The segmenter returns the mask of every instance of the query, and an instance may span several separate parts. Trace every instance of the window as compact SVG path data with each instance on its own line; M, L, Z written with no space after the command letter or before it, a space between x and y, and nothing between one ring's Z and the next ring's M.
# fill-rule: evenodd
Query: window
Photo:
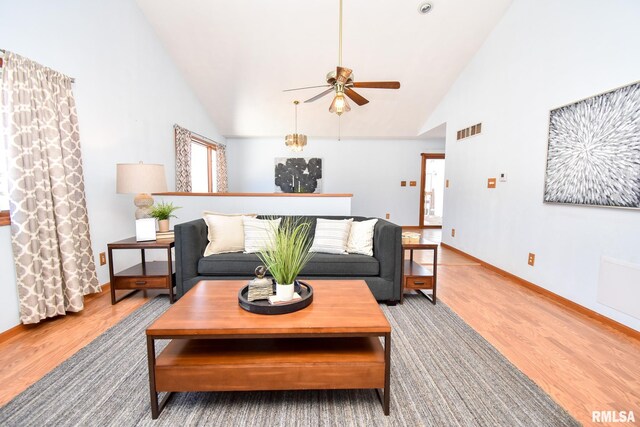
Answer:
M192 135L191 138L191 191L195 193L217 192L217 157L216 146L202 139Z
M176 172L176 192L208 193L227 192L226 147L205 137L192 132L176 124L174 128Z

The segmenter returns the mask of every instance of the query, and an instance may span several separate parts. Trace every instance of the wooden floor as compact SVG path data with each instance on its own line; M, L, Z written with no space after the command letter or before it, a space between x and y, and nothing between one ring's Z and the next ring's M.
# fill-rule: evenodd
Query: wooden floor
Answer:
M640 419L640 342L585 316L566 309L549 299L525 288L451 251L442 248L439 263L438 297L445 303L583 424L591 425L591 410L634 411L636 419ZM152 294L145 298L142 294L137 294L111 307L108 291L87 303L85 312L47 321L0 343L0 405L4 404L117 322L143 304ZM439 234L432 232L427 238L438 241ZM421 260L416 251L416 260L431 262L427 254Z

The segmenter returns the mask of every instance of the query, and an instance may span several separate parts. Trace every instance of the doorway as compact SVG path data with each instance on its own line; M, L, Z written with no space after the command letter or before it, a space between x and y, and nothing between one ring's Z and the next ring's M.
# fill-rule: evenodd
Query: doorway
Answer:
M421 228L442 228L443 202L445 183L445 154L441 153L421 153L421 159L422 163L421 172L420 211L419 223Z

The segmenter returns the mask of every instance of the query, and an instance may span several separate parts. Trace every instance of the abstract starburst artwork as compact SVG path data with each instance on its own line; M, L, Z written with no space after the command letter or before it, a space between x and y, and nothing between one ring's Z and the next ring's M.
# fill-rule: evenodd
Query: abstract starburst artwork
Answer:
M549 135L544 198L545 202L614 207L640 208L640 83L635 83L627 86L555 109L550 112Z

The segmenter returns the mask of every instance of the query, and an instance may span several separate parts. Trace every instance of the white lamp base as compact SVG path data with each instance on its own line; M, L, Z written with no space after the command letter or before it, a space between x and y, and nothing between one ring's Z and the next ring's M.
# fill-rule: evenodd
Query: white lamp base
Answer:
M136 219L150 218L150 214L154 201L150 195L146 193L139 193L134 199L134 204L137 208L135 214Z

